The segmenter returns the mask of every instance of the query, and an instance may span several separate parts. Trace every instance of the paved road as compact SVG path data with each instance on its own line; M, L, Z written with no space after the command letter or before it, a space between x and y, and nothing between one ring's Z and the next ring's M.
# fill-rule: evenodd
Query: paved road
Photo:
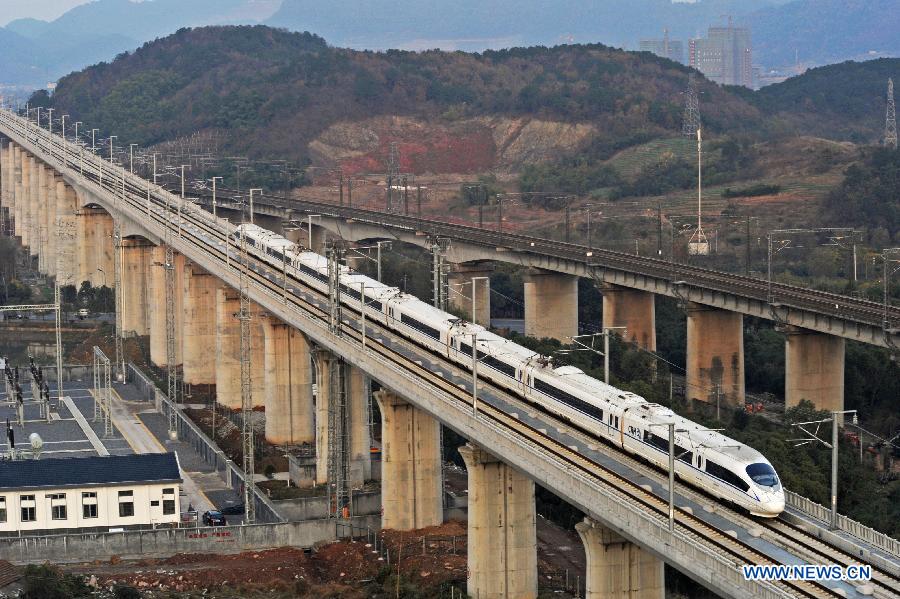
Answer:
M156 414L151 405L146 402L128 401L123 399L114 388L111 404L111 415L113 423L136 453L164 453L171 450L176 452L182 465L183 484L182 489L188 503L201 513L214 508L213 504L193 478L193 473L186 468L187 464L181 461L181 453L178 447L169 447L148 429L141 418L141 414ZM186 510L188 506L182 503L182 510Z

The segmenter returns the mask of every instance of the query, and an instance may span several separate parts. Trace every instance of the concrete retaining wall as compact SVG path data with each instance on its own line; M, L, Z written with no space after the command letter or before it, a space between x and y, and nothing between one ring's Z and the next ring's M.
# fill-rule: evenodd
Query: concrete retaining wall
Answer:
M329 499L325 496L318 496L274 501L276 509L281 516L293 520L311 520L323 517L327 512ZM359 516L378 515L380 521L381 503L381 494L379 490L374 492L353 492L352 497L352 514Z
M338 525L335 520L320 519L301 522L291 522L208 528L190 528L149 530L0 539L0 555L14 564L76 562L94 560L107 560L115 556L125 559L134 559L150 557L166 557L179 553L205 553L222 554L290 546L303 548L349 535L348 527ZM379 516L353 517L354 534L364 534L367 527L375 531L379 523Z

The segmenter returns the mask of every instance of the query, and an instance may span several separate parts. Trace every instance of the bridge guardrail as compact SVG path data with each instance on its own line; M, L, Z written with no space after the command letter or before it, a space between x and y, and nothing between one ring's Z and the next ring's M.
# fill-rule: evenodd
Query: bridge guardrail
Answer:
M842 514L838 514L838 529L866 543L900 557L900 541L864 525ZM831 522L831 510L809 499L791 491L785 490L785 502L787 506L794 508L811 517L826 523Z

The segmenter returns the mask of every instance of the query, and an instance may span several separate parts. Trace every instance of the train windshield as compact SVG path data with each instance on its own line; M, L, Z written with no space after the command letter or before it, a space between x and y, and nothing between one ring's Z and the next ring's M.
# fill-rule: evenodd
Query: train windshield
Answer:
M776 473L772 467L766 463L757 463L747 466L746 469L747 473L756 484L766 487L776 487L780 484Z

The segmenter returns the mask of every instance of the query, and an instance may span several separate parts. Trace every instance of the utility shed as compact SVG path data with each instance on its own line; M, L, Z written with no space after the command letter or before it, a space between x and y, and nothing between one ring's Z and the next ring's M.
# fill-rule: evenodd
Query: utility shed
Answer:
M66 532L106 530L110 528L146 528L179 523L179 488L183 481L176 453L147 454L9 461L0 463L0 534L57 534Z

